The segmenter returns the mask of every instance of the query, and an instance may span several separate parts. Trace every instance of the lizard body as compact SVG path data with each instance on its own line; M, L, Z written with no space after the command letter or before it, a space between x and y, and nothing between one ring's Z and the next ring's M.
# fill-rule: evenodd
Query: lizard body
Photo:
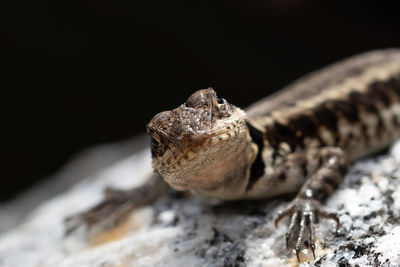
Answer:
M280 163L295 154L304 154L292 159L297 161L309 151L315 153L314 157L321 156L316 152L322 148L340 148L342 154L350 160L355 160L378 151L382 149L399 137L398 127L400 123L400 51L389 50L384 52L371 52L337 64L298 82L284 90L253 105L244 112L240 109L231 105L230 115L218 117L218 108L228 108L229 104L218 104L215 92L211 89L200 90L193 94L186 103L174 110L158 114L148 125L148 130L157 144L157 149L153 148L153 163L156 170L176 189L190 189L201 195L227 199L269 197L281 193L295 191L303 184L306 175L297 175L307 171L307 162L291 162L302 166L303 170L296 170L296 180L279 171ZM168 150L162 154L158 152L160 148ZM191 126L196 123L201 124L198 128ZM279 179L274 178L274 174L279 173ZM237 173L231 174L236 167Z
M315 247L314 225L319 217L334 219L338 223L337 215L323 211L322 204L341 182L349 164L353 161L381 150L400 137L400 50L388 49L365 53L335 64L305 77L275 94L260 101L243 110L218 97L212 88L200 90L191 95L185 103L173 110L157 114L146 127L151 139L153 166L169 185L178 190L188 190L198 195L226 200L267 198L287 193L298 193L287 209L279 213L276 222L286 216L291 216L286 238L287 247L294 247L298 256L304 240L308 240L313 254ZM139 194L137 190L121 198L121 192L109 190L107 200L116 203L134 199L155 199L155 194L150 193L151 186L144 185ZM104 206L100 206L82 216L86 222L104 212Z

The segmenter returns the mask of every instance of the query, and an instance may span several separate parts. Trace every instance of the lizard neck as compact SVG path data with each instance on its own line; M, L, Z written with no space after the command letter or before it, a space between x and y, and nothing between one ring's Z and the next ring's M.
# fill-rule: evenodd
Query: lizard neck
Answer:
M246 193L246 188L253 171L252 167L257 160L259 153L258 146L254 144L251 134L248 128L244 127L242 134L238 135L237 139L226 145L222 145L216 149L218 150L218 157L223 157L223 161L221 158L214 159L206 164L197 166L196 171L192 172L192 175L196 175L195 180L200 181L207 181L203 184L198 184L190 190L195 194L205 197L209 197L230 200L238 199Z

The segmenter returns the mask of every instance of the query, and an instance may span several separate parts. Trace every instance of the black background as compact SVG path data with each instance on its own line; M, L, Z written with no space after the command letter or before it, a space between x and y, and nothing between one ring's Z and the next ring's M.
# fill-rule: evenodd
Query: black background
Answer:
M195 90L212 86L220 95L236 105L244 107L309 72L348 56L371 49L400 46L400 21L398 9L384 2L350 1L342 5L337 2L297 0L219 1L147 1L126 0L54 1L14 0L0 2L0 51L2 69L0 75L2 127L0 158L0 201L9 198L40 179L53 173L78 151L95 144L123 139L144 132L146 123L158 112L178 106Z

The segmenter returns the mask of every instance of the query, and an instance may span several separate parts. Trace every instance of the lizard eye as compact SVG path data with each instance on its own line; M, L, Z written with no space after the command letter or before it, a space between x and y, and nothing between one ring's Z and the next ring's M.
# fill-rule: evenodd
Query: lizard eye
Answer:
M162 156L164 153L166 148L162 141L157 140L157 139L152 136L150 145L153 158L155 156Z
M151 147L152 151L154 148L154 150L158 150L159 143L155 138L151 138Z
M221 98L220 99L217 95L216 98L216 100L218 104L223 104L227 101L225 99Z

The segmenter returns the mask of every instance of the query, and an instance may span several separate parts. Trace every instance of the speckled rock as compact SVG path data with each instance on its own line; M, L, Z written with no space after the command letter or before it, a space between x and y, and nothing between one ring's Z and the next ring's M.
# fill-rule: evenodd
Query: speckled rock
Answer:
M195 198L187 198L173 191L162 197L154 205L135 210L126 222L106 232L88 235L83 227L69 237L64 237L63 221L65 217L86 209L101 200L103 187L110 185L122 188L140 185L151 171L149 150L144 150L98 170L94 170L92 174L69 190L44 202L30 213L18 226L0 234L0 266L9 267L58 266L62 267L91 266L95 267L166 266L299 266L294 252L286 250L284 236L286 228L286 220L276 229L273 221L277 211L287 205L291 198L281 198L269 200L222 203ZM400 266L400 142L389 153L357 162L350 170L344 182L326 204L327 210L338 211L341 223L340 231L335 234L333 222L321 221L316 228L317 239L316 260L307 249L302 250L300 266Z

